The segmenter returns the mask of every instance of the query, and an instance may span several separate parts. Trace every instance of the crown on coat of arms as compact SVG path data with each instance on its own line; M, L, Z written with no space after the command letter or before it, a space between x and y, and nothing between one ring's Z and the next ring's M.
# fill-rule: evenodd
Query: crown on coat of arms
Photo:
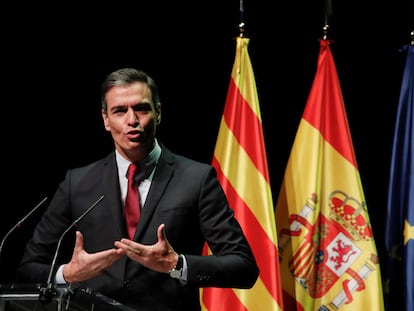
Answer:
M347 195L345 192L338 190L332 192L329 198L329 203L331 211L330 216L338 223L356 240L370 240L373 236L370 224L366 217L366 206L364 202L360 202L356 199Z

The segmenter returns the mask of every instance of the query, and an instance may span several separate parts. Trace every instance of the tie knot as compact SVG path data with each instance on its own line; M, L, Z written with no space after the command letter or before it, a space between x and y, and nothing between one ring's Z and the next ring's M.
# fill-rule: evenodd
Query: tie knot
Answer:
M128 180L134 180L134 179L139 172L139 168L138 164L134 163L131 163L128 168L127 174Z

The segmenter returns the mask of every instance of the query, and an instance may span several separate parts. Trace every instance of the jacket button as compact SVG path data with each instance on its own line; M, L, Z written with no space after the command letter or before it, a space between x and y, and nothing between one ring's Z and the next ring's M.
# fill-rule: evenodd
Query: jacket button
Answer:
M130 280L124 280L123 284L125 288L128 288L132 286L130 285L132 285Z

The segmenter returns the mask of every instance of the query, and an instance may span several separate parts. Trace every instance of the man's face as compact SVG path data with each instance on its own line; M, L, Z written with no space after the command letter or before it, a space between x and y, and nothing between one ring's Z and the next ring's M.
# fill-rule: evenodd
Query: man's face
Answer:
M154 144L157 124L159 124L160 116L160 103L152 103L152 98L150 90L146 84L141 82L137 82L130 85L124 86L114 86L106 93L107 111L102 111L105 129L110 132L114 141L116 149L127 159L133 162L138 161L145 157Z

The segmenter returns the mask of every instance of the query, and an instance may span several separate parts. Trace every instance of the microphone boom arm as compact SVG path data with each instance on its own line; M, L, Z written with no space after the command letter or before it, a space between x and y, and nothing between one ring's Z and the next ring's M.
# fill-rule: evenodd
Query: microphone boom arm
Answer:
M103 195L83 213L64 231L59 240L57 246L51 266L48 277L47 282L47 287L50 288L52 287L52 278L53 272L56 262L61 244L63 239L67 233L68 232L93 209L94 209L96 205L102 201L104 197L104 195Z
M47 197L46 197L38 203L34 208L19 221L17 222L15 226L12 227L6 234L3 238L0 245L0 262L1 260L1 254L3 247L4 244L9 235L13 232L18 228L19 228L22 223L31 215L41 206L42 206L44 202L49 198Z

